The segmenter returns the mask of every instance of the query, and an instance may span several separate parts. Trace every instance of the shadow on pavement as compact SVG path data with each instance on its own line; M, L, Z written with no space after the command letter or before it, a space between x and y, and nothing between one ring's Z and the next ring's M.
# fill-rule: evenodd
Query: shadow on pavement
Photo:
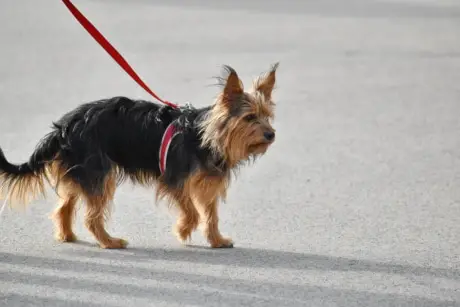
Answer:
M4 307L5 306L47 306L58 307L62 306L71 307L102 307L104 306L111 307L111 305L103 304L105 305L99 304L87 303L64 300L56 298L48 298L36 297L28 295L22 294L8 294L4 296L0 296L0 303L5 303Z
M130 248L112 253L109 251L100 249L96 247L92 250L76 251L69 252L69 254L90 257L96 257L108 259L125 259L135 261L162 260L169 261L175 261L221 265L227 265L251 268L275 268L294 269L298 270L309 269L329 271L358 271L395 274L404 275L427 276L438 277L460 280L460 271L447 269L378 262L320 255L271 250L244 248L236 247L232 249L214 249L196 246L190 246L186 247L173 249L154 249Z
M254 281L223 276L213 276L196 273L188 273L152 268L145 268L145 261L152 260L188 261L194 263L203 263L250 267L329 270L384 272L409 275L426 275L459 279L458 271L452 271L382 263L278 251L237 248L230 250L219 250L188 248L170 250L152 249L130 249L114 253L108 250L94 251L67 251L77 260L52 259L36 256L30 256L0 252L0 263L17 265L36 269L36 274L25 273L16 271L3 274L2 281L7 282L40 285L61 289L99 292L103 295L120 295L166 302L195 304L201 306L238 306L256 304L275 306L304 306L308 305L361 306L406 306L429 307L460 306L453 302L432 300L411 295L380 293L310 285L297 285L274 281ZM78 261L78 256L91 257L96 261L103 259L124 260L143 262L144 266L120 266L104 263ZM40 268L66 272L60 277L59 273L52 275L40 274ZM96 279L85 277L84 273L99 274ZM138 282L129 281L134 277Z

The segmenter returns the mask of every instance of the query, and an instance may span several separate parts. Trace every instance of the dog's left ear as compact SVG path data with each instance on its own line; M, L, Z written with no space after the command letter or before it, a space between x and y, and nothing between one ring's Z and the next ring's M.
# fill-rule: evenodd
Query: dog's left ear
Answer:
M236 95L240 95L244 92L243 85L236 71L231 67L225 64L224 69L224 77L221 78L222 82L224 86L223 92L226 96L228 98L232 98Z
M259 78L256 82L255 86L255 90L262 93L266 98L267 99L271 99L272 92L274 87L276 83L276 71L279 65L279 63L275 63L270 70L266 76L262 77Z

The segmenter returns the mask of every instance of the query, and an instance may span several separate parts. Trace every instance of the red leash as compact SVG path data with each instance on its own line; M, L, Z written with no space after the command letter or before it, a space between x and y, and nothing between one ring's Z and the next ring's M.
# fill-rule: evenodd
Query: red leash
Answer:
M62 0L67 7L73 15L88 32L109 54L125 71L127 73L146 91L155 98L159 101L165 104L174 108L178 108L178 106L168 101L163 100L154 93L141 79L121 55L107 40L76 7L72 4L70 0Z

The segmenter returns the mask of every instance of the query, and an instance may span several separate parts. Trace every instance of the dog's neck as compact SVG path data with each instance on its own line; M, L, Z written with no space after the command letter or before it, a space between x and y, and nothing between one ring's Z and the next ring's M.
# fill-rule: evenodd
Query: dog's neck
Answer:
M200 142L200 147L207 152L210 157L210 159L206 161L206 169L214 174L220 174L225 175L235 168L237 168L243 161L233 161L226 152L220 140L222 136L219 133L218 126L222 124L218 122L210 121L209 117L213 115L213 107L206 107L199 110L197 115L194 120L194 124L198 138Z

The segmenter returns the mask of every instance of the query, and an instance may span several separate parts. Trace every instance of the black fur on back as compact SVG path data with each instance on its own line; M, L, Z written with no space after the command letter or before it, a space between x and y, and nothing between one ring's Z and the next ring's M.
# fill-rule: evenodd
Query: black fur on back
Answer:
M166 184L171 187L179 186L189 174L198 168L202 168L212 174L218 175L214 166L220 166L219 170L222 171L222 159L208 149L200 147L200 133L197 128L197 124L209 109L209 107L198 109L191 107L177 109L167 106L141 100L134 100L124 97L115 97L84 104L67 114L54 124L56 134L60 144L59 158L64 164L65 169L69 170L68 174L83 187L86 191L94 193L100 192L105 175L116 165L119 170L119 180L130 179L134 182L138 181L137 173L148 174L147 178L154 179L160 177L159 162L159 150L164 131L170 123L174 122L175 127L181 130L180 134L173 139L168 154L165 174L161 179Z
M124 97L114 97L83 104L63 116L53 124L53 129L42 141L31 156L29 163L15 165L8 163L0 149L0 173L13 176L42 171L46 163L53 159L58 160L68 176L88 193L93 194L102 193L104 180L107 174L116 167L119 181L129 179L134 182L155 180L160 177L159 162L159 150L164 131L171 122L182 132L173 139L169 149L165 174L161 177L161 181L171 188L180 186L191 172L200 168L211 175L224 176L227 172L225 164L221 157L207 148L201 147L200 136L197 124L211 107L197 109L192 107L178 109L142 100L134 100ZM141 181L139 174L144 174Z

